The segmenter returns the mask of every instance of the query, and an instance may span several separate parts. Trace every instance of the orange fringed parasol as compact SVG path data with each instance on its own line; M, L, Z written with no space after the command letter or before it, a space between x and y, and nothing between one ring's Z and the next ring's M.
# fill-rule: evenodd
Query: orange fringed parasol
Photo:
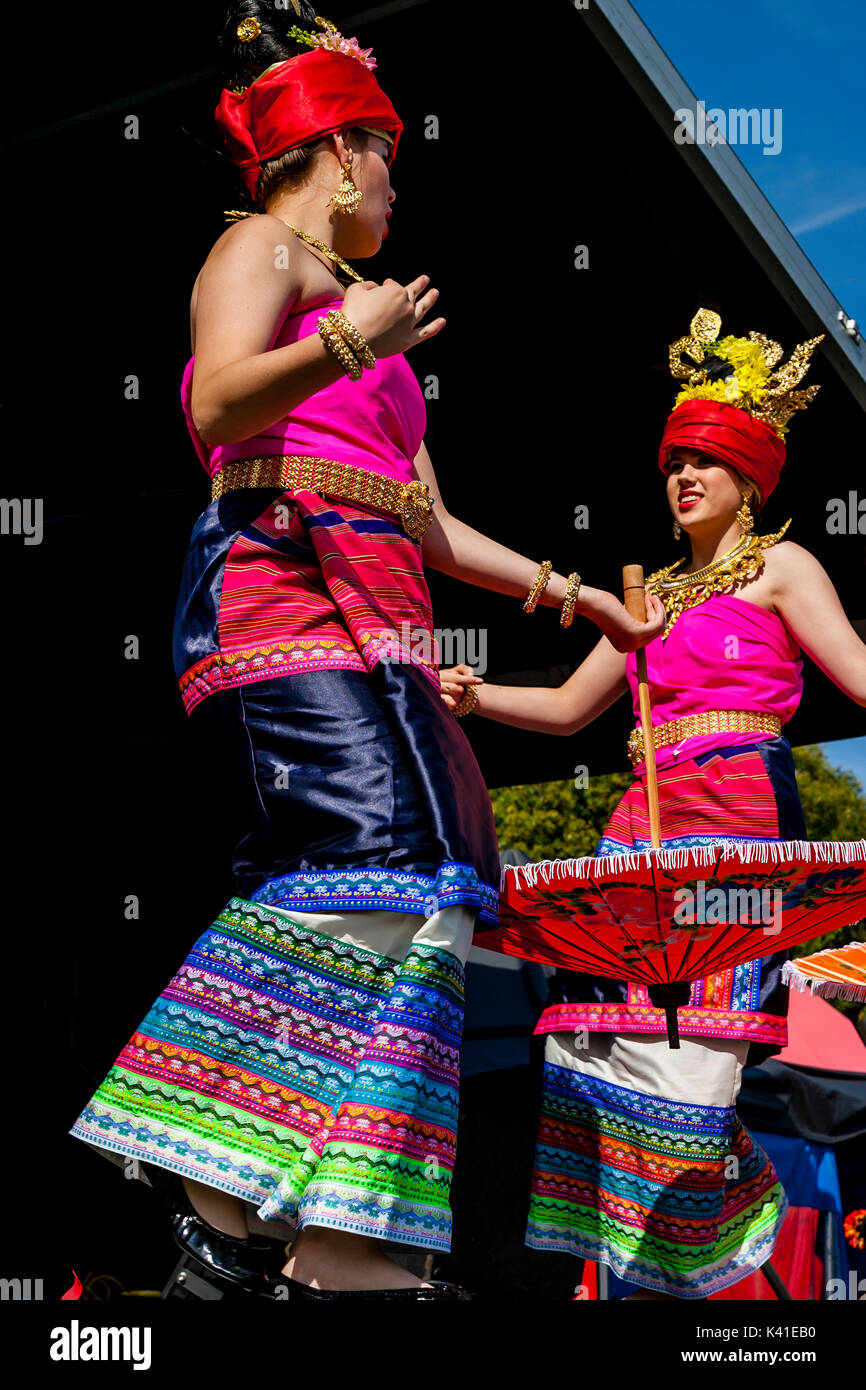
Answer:
M853 942L838 949L827 949L787 962L783 968L783 981L800 992L810 989L812 993L827 997L839 997L851 1000L866 1001L866 942Z

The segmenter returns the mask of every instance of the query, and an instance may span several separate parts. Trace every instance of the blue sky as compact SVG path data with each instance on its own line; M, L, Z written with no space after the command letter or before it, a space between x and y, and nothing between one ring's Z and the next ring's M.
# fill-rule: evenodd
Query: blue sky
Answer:
M708 107L782 109L782 145L777 155L764 155L760 145L738 145L735 151L849 315L866 331L866 137L863 96L866 55L866 0L724 0L723 4L684 5L671 0L632 0L633 6L694 93ZM866 787L866 737L822 744L833 764L850 768Z
M863 98L866 57L866 2L857 0L726 0L721 4L682 5L674 0L632 0L632 5L701 102L725 110L741 107L782 111L782 145L777 155L764 155L760 145L737 144L737 154L850 316L866 329L866 139Z

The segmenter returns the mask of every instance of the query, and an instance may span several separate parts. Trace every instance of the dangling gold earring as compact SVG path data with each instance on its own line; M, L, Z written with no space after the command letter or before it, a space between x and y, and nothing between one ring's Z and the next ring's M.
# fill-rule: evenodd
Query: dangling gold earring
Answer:
M678 521L674 519L673 526L673 531L674 539L678 541L680 538L682 533L682 529Z
M342 167L342 182L339 189L326 204L327 207L333 203L335 211L344 214L351 214L355 212L363 197L363 192L357 188L352 179L351 172L353 157L353 152L350 148L346 162Z
M741 528L745 534L751 533L754 525L754 521L749 504L751 495L747 492L742 492L742 505L736 514L736 518Z

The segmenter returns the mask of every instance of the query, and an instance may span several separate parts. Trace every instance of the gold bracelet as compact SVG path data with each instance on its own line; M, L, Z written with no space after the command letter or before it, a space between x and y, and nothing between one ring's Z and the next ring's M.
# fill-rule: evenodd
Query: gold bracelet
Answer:
M363 367L374 368L377 364L377 360L365 339L355 325L350 322L341 310L331 309L326 316L326 320L330 321L346 343L359 359Z
M574 611L579 594L581 581L580 576L577 572L572 572L568 577L565 595L561 607L560 623L565 628L569 627L573 619Z
M324 316L318 319L318 328L320 336L325 345L336 357L351 380L358 380L362 376L363 370L361 364L333 326L329 324Z
M460 701L455 707L453 711L456 718L461 718L473 711L478 701L478 690L476 685L468 685L465 689L462 697Z
M523 610L528 613L533 612L549 581L553 566L551 561L545 561L541 565L523 605Z

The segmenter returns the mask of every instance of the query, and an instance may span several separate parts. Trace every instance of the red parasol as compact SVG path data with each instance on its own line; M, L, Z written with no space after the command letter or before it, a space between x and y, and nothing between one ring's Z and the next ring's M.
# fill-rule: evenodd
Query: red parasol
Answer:
M646 983L654 1006L667 1008L670 1042L676 1046L675 1008L688 1002L690 982L799 943L825 931L852 925L866 916L866 839L854 842L792 841L768 842L720 842L704 846L641 850L613 856L549 861L504 869L501 891L499 929L476 935L477 945L562 968ZM658 986L680 985L668 994Z
M646 983L653 1006L665 1009L670 1047L679 1047L676 1010L689 1002L691 982L802 942L831 929L847 927L866 917L866 841L719 841L704 846L662 848L645 654L637 653L641 717L645 738L648 800L653 848L611 856L550 861L505 868L501 885L499 929L476 934L476 944L541 963L608 977ZM640 567L625 569L626 604L636 617L645 613Z

